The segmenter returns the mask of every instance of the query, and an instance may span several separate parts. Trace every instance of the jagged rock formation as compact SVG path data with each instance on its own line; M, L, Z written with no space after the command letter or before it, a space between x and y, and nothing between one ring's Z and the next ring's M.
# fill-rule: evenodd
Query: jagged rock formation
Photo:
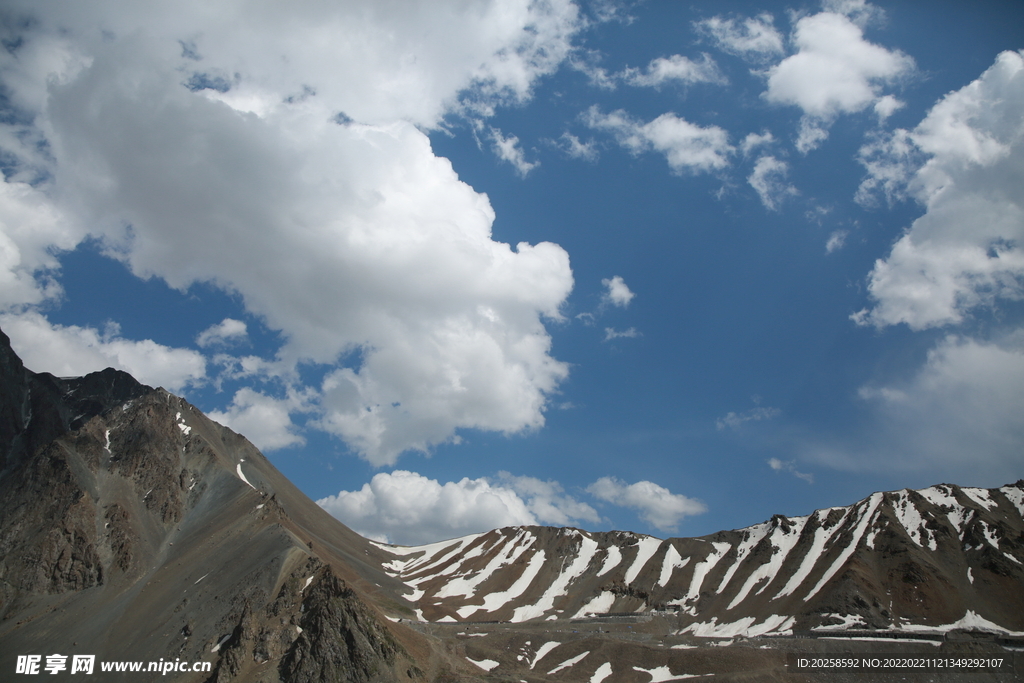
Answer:
M176 675L180 681L381 681L422 679L435 668L452 669L422 636L380 617L376 602L387 602L392 580L380 570L381 552L325 513L284 479L246 439L209 420L185 401L112 369L71 380L26 371L0 332L0 671L4 680L14 673L17 654L95 654L99 660L212 662L212 672ZM168 680L160 674L138 673L132 680Z

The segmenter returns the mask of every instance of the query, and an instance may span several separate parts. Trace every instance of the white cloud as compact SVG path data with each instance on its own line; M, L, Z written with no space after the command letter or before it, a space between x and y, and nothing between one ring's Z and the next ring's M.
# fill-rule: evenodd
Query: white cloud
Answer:
M569 157L593 162L598 159L599 155L595 141L582 142L578 137L567 132L565 132L554 144L565 152Z
M881 327L903 323L915 330L960 323L973 308L995 306L1000 299L1019 300L1024 294L1024 199L1019 181L1024 174L1024 53L1004 52L979 79L940 100L912 132L901 131L875 142L876 148L861 152L871 175L858 197L882 189L888 196L900 193L902 184L927 210L894 245L887 258L878 260L869 277L869 293L875 304L853 316L858 323ZM911 172L915 151L928 160ZM886 151L893 161L886 162Z
M749 133L740 144L740 150L745 157L753 150L759 147L773 144L776 140L770 131L765 131L761 134L753 133Z
M592 107L585 116L586 123L593 128L610 132L622 146L635 154L652 149L665 155L671 169L677 174L707 172L725 168L729 163L727 157L735 150L728 142L728 132L717 126L701 127L671 113L666 113L647 123L638 122L621 109L609 114L602 114L596 107Z
M201 347L216 345L222 345L244 341L247 336L247 327L245 322L230 318L226 318L220 322L206 329L197 336L196 343Z
M13 301L23 305L54 294L40 278L33 294L30 280L52 264L41 257L49 247L71 248L89 232L139 277L160 277L179 290L206 281L231 292L285 340L277 360L286 368L302 361L327 364L329 376L318 425L336 434L376 465L395 461L399 453L450 440L461 427L513 432L541 426L547 397L567 374L567 365L552 359L544 318L556 319L573 283L566 252L552 243L508 245L490 238L494 215L487 198L460 181L447 160L434 155L425 131L454 111L484 116L503 103L526 100L537 78L553 72L569 53L582 20L569 0L472 6L459 2L358 2L281 7L258 4L109 2L20 3L28 21L17 53L0 53L0 70L14 100L36 121L36 139L44 135L53 158L30 157L32 145L14 149L21 170L42 162L51 178L34 193L5 184L48 225L37 249L4 227L4 236L19 247L2 265L28 286ZM362 364L342 371L337 359L358 357ZM14 137L9 125L0 124L4 140ZM71 228L59 224L60 216L75 218Z
M0 312L59 298L63 290L53 277L60 266L54 251L73 249L85 234L63 219L61 213L42 192L23 182L10 181L0 183Z
M905 103L891 95L885 95L877 100L874 106L874 110L880 121L883 122L896 111L904 107Z
M230 405L226 411L213 410L208 413L210 418L243 435L262 451L269 451L304 444L305 440L299 433L290 416L294 412L309 412L313 409L310 404L311 393L300 394L292 390L286 398L280 399L244 387L236 392Z
M776 408L764 406L758 406L749 410L739 413L730 411L725 417L716 420L716 427L720 431L728 428L734 430L738 429L747 422L773 419L781 414L780 410Z
M397 470L390 473L378 473L358 491L344 491L317 501L320 506L357 532L368 537L399 544L416 545L507 526L547 523L565 525L581 521L599 522L601 518L592 507L566 495L557 482L514 476L506 472L500 472L497 483L484 478L442 483L413 472Z
M700 62L695 61L685 56L677 55L655 58L643 71L635 68L628 69L619 76L630 85L646 87L658 87L671 82L678 82L682 84L709 83L725 84L726 80L715 62L708 54L704 53Z
M748 178L748 183L755 189L763 205L769 210L776 211L786 197L798 194L797 188L785 182L788 171L788 164L769 155L764 155L757 159L752 173Z
M641 481L631 484L612 477L602 477L588 487L587 491L599 499L609 503L638 510L643 519L662 532L673 532L684 517L706 512L707 508L702 502L679 494L673 494L667 489L649 481Z
M1019 409L1024 403L1024 333L1019 331L996 342L987 342L951 335L940 341L928 354L927 361L909 380L863 386L858 394L871 411L870 438L858 443L809 450L807 454L840 469L895 472L906 471L926 472L933 481L970 481L985 485L997 485L1020 478L1021 446L1024 441L1024 413Z
M872 23L883 21L885 17L885 11L863 0L823 0L822 5L823 9L829 12L845 15L862 28Z
M635 293L631 291L624 281L622 277L617 275L609 279L602 279L602 283L607 290L602 297L603 302L619 307L626 308L635 296Z
M694 23L696 29L711 36L721 50L753 60L763 60L784 52L782 35L774 28L774 17L766 12L754 17L741 20L717 16Z
M788 472L812 485L814 480L813 474L800 472L796 468L795 461L784 461L773 457L767 461L772 470L779 472Z
M846 239L848 236L848 231L844 230L836 230L831 233L826 244L826 253L832 253L842 248L845 244Z
M12 346L27 367L37 372L47 372L59 376L79 376L112 367L127 371L142 383L154 386L161 386L170 391L178 391L187 386L201 383L205 379L206 361L202 355L193 350L167 347L151 340L135 341L122 339L118 325L111 323L103 333L88 327L53 325L38 313L30 311L18 314L0 314L0 326L10 338Z
M582 522L600 523L602 519L593 507L565 494L563 487L558 482L525 476L517 476L504 471L498 473L498 481L503 485L515 491L526 503L528 509L541 523L559 526L568 526ZM564 409L572 408L572 404L560 407Z
M631 327L625 330L619 331L612 328L605 328L605 336L604 341L609 341L621 338L636 338L641 336L641 334L635 327Z
M827 137L830 123L838 114L858 112L880 100L879 85L893 82L914 70L914 60L898 51L891 51L866 41L860 28L846 16L831 12L824 12L798 20L793 38L798 51L770 69L768 73L768 89L764 95L769 102L799 106L804 114L797 146L803 153L815 148Z
M540 162L530 162L526 161L524 152L520 146L518 137L514 135L504 136L498 128L490 128L495 151L499 158L510 163L521 177L525 178L529 172L538 166Z

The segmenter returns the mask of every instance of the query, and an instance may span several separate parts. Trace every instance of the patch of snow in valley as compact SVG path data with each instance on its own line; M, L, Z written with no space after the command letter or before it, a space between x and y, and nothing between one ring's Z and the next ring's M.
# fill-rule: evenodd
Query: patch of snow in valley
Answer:
M640 538L637 544L637 554L632 564L626 573L624 580L627 586L634 581L647 562L655 553L662 543L661 539L649 536L645 536Z
M834 613L822 614L822 616L836 618L843 621L838 624L820 625L812 628L813 631L846 630L852 627L866 626L861 615L845 615Z
M600 666L590 678L590 683L599 683L612 674L612 665L608 662L606 662Z
M761 540L768 533L769 523L765 522L760 524L755 525L744 530L744 538L737 547L737 553L736 558L725 574L716 591L717 593L721 594L726 586L732 579L742 562L750 552Z
M229 640L232 634L230 633L221 638L211 649L211 652L217 652L223 644Z
M518 543L525 532L522 532L506 544L502 551L489 561L487 565L474 575L467 578L458 577L452 580L435 593L435 597L442 598L460 596L470 598L475 592L477 587L489 578L495 571L504 566L514 563L532 544L534 540L532 536L526 543Z
M874 511L882 499L882 493L873 493L868 501L867 510L861 514L861 519L856 528L853 537L833 564L824 574L816 585L804 599L804 603L815 595L845 564L853 553L863 536Z
M749 593L758 582L765 581L756 594L762 593L778 574L785 560L799 539L808 517L793 518L789 532L785 531L781 525L775 526L769 539L773 548L773 554L769 560L750 573L745 583L726 609L732 609L746 598Z
M603 564L596 576L600 577L621 563L622 557L621 552L618 546L613 545L606 548L607 555Z
M598 546L597 542L586 536L581 536L580 548L578 554L568 567L563 570L536 604L519 607L515 610L512 618L512 622L519 622L541 616L553 607L555 598L566 595L569 584L576 578L584 573L596 553Z
M903 624L898 627L893 626L889 628L912 632L946 632L958 629L996 633L1017 637L1024 636L1024 632L1011 631L982 617L971 610L967 610L964 616L957 621L947 625L934 626L907 624Z
M666 586L671 577L674 569L685 567L691 558L682 558L674 546L669 544L663 561L661 574L658 580L657 585L662 587Z
M696 622L681 630L678 634L683 634L688 632L697 637L714 638L754 637L770 633L789 634L796 618L777 615L771 615L760 624L756 624L756 617L746 617L731 623L718 624L716 616L707 622Z
M974 578L972 572L972 568L968 567L967 570L967 576L971 584L975 583L974 582Z
M302 589L302 591L304 591L309 587L312 582L314 578L314 575L310 575L306 580L304 585Z
M504 591L489 594L484 597L484 602L482 606L469 606L461 608L458 612L462 618L466 618L479 610L492 612L502 607L512 600L521 596L533 582L543 567L545 560L545 552L541 550L532 555L525 569L511 586Z
M425 570L432 565L438 565L453 556L482 534L475 534L455 539L417 546L395 546L370 541L373 545L390 554L402 557L413 555L419 555L404 561L396 559L384 564L384 569L392 576L418 573Z
M553 669L548 672L548 675L552 675L562 670L573 666L583 660L589 653L589 651L584 651L584 652L563 662Z
M257 490L245 476L242 470L241 463L245 461L243 458L236 466L236 472L238 477L245 483L255 490Z
M646 673L652 677L650 683L664 683L669 681L680 680L687 678L698 677L694 674L688 674L672 675L669 666L662 666L651 669L646 669L636 666L631 667L636 671Z
M783 588L773 599L777 599L793 594L807 578L814 567L820 559L826 545L831 538L842 526L849 513L849 509L844 509L843 518L831 528L825 528L823 524L832 508L817 511L816 515L819 526L815 531L813 540L798 569Z
M487 659L477 661L467 657L466 659L470 662L482 669L489 672L490 671L499 665L499 663L495 661Z
M547 654L558 647L561 643L557 641L550 641L543 644L537 651L530 665L530 670L534 669L535 665L541 661Z
M616 598L615 594L609 591L602 591L599 595L593 598L582 607L572 618L575 619L583 618L588 614L604 614L608 613L613 605Z
M695 565L694 571L689 589L686 596L683 600L678 600L668 603L681 605L684 602L689 602L698 599L703 582L706 577L732 547L729 543L712 543L713 550L705 559Z

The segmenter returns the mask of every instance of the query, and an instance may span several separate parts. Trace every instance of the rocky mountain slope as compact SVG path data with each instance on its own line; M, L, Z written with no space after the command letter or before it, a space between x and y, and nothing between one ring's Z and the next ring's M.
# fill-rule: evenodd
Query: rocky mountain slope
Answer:
M1024 480L992 490L945 485L875 494L851 506L819 510L805 517L776 516L761 524L700 538L661 539L624 532L594 533L573 529L526 527L507 528L420 547L378 546L394 557L384 568L408 586L405 596L425 621L506 621L549 620L652 611L673 615L680 633L724 637L836 628L935 630L955 625L1024 632Z
M452 665L426 637L381 617L378 604L387 605L397 584L381 570L382 552L340 524L298 491L246 439L215 423L179 397L141 385L125 373L108 370L72 380L27 372L0 332L0 679L11 680L18 655L91 654L102 660L211 662L210 672L175 673L174 681L376 681L433 679L438 673L470 665L460 658ZM169 680L161 674L138 673L131 680Z
M599 533L542 527L507 528L415 548L372 543L344 527L295 488L243 437L211 421L183 400L111 369L72 380L27 371L0 332L0 680L15 680L19 655L95 655L97 661L208 663L207 671L95 673L93 680L212 682L541 681L652 683L699 675L726 681L864 680L791 671L786 654L929 647L935 652L1004 654L1024 647L1024 482L988 490L943 486L876 494L858 503L699 538L660 539L624 532ZM964 680L1013 680L1013 674L969 674ZM929 680L929 674L901 674L871 680ZM869 645L848 638L873 634Z

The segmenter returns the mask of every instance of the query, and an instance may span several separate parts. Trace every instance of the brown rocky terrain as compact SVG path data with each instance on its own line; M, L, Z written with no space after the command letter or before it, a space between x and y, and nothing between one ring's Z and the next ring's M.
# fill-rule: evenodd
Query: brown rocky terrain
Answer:
M185 401L112 369L71 380L27 371L0 332L0 680L35 680L16 673L18 655L93 654L99 661L209 662L209 672L94 673L90 680L251 681L623 681L649 683L693 677L724 681L1017 680L1017 674L948 672L845 673L793 671L791 656L852 652L992 655L1012 659L1024 651L1024 481L992 490L947 485L877 494L857 503L695 539L661 539L630 533L535 527L502 529L411 549L373 543L345 528L294 487L243 437L209 420ZM67 673L46 680L79 680Z

